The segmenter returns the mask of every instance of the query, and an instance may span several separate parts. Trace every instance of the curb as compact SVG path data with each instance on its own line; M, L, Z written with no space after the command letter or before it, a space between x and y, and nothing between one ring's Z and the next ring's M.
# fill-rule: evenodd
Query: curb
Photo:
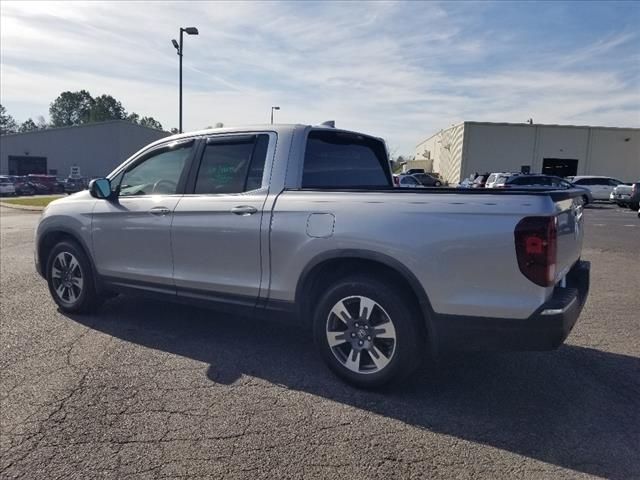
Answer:
M45 207L37 206L21 205L8 203L4 202L0 202L0 206L13 209L28 211L39 212L43 211Z

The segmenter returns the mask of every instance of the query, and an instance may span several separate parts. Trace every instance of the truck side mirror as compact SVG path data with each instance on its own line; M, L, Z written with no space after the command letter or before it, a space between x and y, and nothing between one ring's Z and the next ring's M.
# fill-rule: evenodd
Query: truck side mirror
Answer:
M91 195L96 198L103 199L107 199L111 197L112 193L110 180L106 178L99 178L91 181L89 185L89 190Z

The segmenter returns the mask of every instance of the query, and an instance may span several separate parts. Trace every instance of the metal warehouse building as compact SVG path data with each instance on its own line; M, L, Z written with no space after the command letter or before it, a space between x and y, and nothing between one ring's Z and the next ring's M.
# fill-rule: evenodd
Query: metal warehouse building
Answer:
M71 127L55 128L30 132L4 135L0 138L0 174L7 175L48 174L64 177L70 175L71 167L79 167L80 175L88 178L104 176L132 154L147 144L171 134L170 133L138 125L122 120L116 120Z
M439 174L450 183L455 184L475 173L494 172L520 172L523 167L528 167L532 173L544 173L562 176L581 175L600 175L614 177L624 181L637 181L640 177L640 129L584 126L475 122L464 122L441 131L420 143L416 147L416 166Z

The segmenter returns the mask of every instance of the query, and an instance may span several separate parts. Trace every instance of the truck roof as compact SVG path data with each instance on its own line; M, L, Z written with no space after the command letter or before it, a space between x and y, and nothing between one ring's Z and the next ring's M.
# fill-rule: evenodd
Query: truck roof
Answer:
M258 131L270 131L279 134L289 134L298 128L307 129L324 129L339 132L351 133L383 141L383 139L372 135L356 131L337 128L324 125L292 124L255 124L253 125L243 125L217 128L213 128L187 132L173 135L169 137L165 137L145 147L145 149L151 146L173 140L179 140L183 138L190 138L196 136L201 136L211 134L238 133Z

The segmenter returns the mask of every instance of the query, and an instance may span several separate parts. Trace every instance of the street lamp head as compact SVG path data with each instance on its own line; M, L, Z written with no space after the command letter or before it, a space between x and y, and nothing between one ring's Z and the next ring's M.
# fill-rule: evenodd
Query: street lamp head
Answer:
M173 45L179 53L179 46L178 42L174 39L171 40Z
M278 106L273 106L272 109L276 110L280 110L280 107Z
M192 35L198 35L199 33L198 29L195 27L185 27L187 28L183 28L183 29L187 34Z

